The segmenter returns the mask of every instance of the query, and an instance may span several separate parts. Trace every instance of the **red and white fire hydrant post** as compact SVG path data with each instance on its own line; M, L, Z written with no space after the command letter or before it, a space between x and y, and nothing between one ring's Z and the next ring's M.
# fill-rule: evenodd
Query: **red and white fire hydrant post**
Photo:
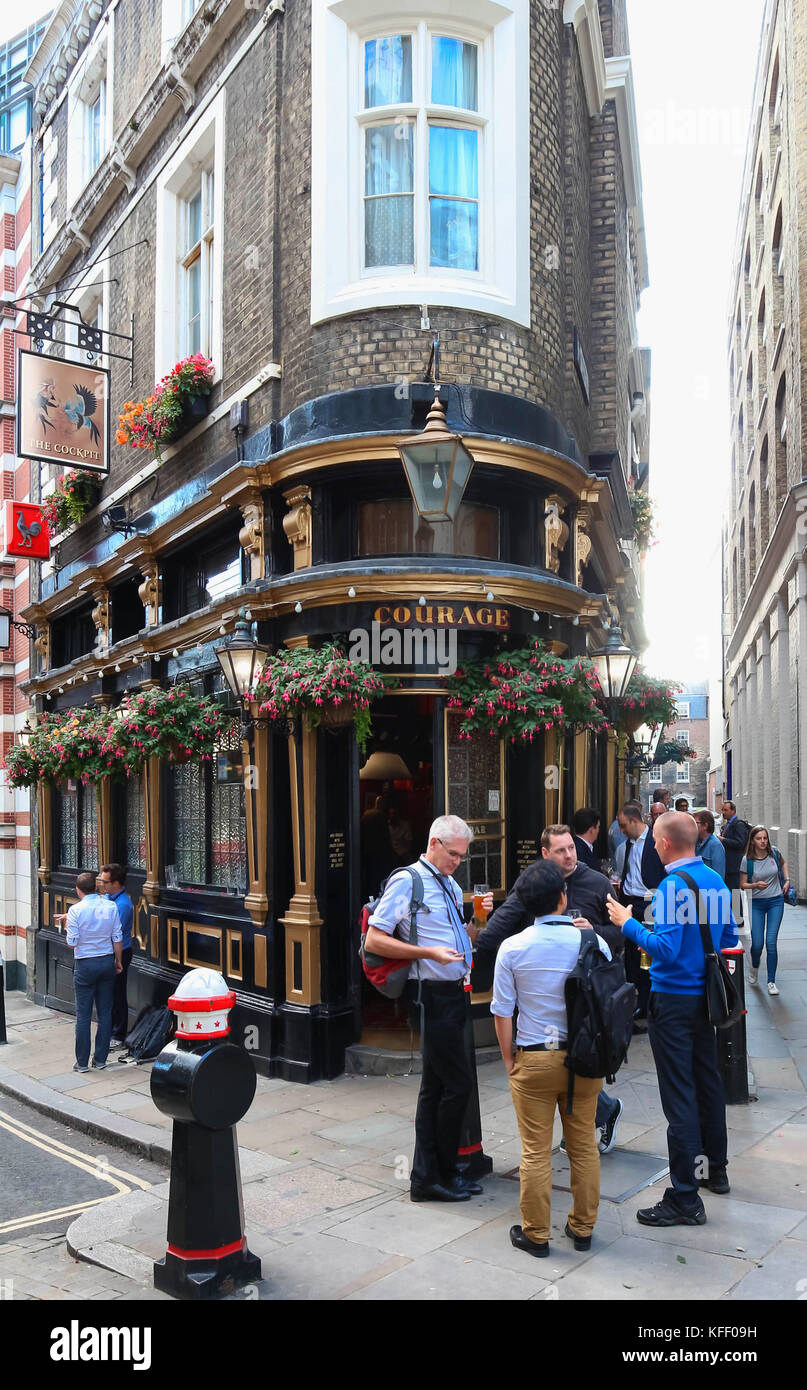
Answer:
M243 1049L229 1042L229 1013L237 998L217 971L198 967L186 973L167 1005L176 1015L176 1039L165 1047L153 1065L150 1090L157 1108L174 1119L166 1257L153 1265L156 1288L182 1299L210 1299L231 1292L235 1285L261 1279L261 1262L247 1249L235 1124L245 1115L253 1100L257 1081L253 1061Z

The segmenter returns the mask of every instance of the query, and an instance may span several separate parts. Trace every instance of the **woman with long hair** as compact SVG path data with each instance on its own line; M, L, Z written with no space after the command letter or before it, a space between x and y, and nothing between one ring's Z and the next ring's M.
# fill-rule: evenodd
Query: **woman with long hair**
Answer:
M768 831L763 825L751 828L740 870L740 888L751 893L752 921L751 967L748 978L751 985L756 985L764 940L766 949L768 994L779 995L775 981L778 960L777 939L784 911L785 894L789 886L788 864L777 848L771 844Z

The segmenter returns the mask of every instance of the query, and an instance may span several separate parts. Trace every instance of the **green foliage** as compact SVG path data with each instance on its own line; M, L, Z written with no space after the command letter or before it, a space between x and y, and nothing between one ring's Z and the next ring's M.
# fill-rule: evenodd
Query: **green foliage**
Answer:
M646 551L655 541L655 509L653 503L644 491L632 490L629 495L637 546L640 551Z

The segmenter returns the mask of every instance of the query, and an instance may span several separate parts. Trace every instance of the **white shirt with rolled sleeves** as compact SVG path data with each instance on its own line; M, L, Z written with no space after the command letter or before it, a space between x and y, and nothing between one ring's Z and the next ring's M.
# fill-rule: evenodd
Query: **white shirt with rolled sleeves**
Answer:
M462 890L451 876L443 876L443 886L430 866L420 860L411 867L420 874L424 884L424 908L417 913L418 947L442 946L455 949L464 956L464 960L445 964L424 958L411 961L409 978L445 982L461 980L470 968L472 953L469 937L460 923L464 920ZM402 941L409 941L411 882L408 874L395 872L388 881L383 894L369 919L369 924L390 935L396 935ZM455 919L445 896L452 891L458 912Z
M78 903L70 907L67 914L67 944L75 948L74 954L76 959L88 958L114 954L113 942L122 942L122 927L117 908L112 900L97 894L88 894Z
M556 1046L567 1039L567 1017L565 999L565 982L578 960L581 938L580 930L573 925L571 918L553 915L536 919L534 924L504 941L496 956L491 1013L495 1016L510 1018L518 1007L516 1047L540 1044ZM607 959L611 960L611 952L605 941L597 934L599 948Z

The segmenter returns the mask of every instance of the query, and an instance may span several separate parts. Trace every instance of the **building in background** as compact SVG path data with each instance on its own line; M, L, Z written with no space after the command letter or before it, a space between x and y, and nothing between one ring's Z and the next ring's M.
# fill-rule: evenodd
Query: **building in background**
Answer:
M788 859L792 879L801 895L807 893L807 779L800 773L807 750L807 702L802 691L807 642L807 489L804 447L805 413L804 389L805 331L802 294L807 258L800 213L807 162L807 6L797 0L768 0L760 48L731 280L728 334L731 422L731 490L724 542L724 587L728 634L725 638L725 789L746 821L766 824Z
M695 750L696 757L652 766L641 775L640 796L643 806L649 809L654 792L666 786L671 792L671 809L677 799L686 798L689 809L707 807L707 793L710 764L710 698L708 682L688 684L677 697L678 720L669 728L661 731L660 742L676 740L688 749Z
M149 682L187 681L213 691L221 679L214 649L244 603L269 647L310 645L378 623L401 635L410 621L454 628L459 661L537 636L573 656L602 641L615 618L635 652L645 645L631 488L647 482L649 356L636 345L636 308L647 278L635 109L624 0L484 3L432 0L391 30L387 4L288 0L284 8L211 0L200 8L163 0L161 43L143 43L155 6L130 0L125 4L59 6L28 72L35 89L36 307L69 297L87 324L134 337L134 367L101 353L112 374L113 418L128 400L143 400L177 359L200 350L216 364L210 400L160 459L116 442L100 502L58 539L58 566L33 564L29 619L37 625L39 664L25 688L40 710L119 700ZM475 823L479 835L461 885L486 880L499 900L537 850L542 827L582 804L598 805L609 822L620 798L615 734L544 735L516 751L487 736L464 742L446 702L444 673L405 669L398 689L374 707L372 751L391 753L399 772L392 786L371 778L349 727L256 735L253 778L219 780L210 764L169 765L120 787L64 784L40 796L35 998L70 1007L70 956L52 918L71 900L76 874L105 855L126 862L136 911L130 1004L165 1000L188 965L215 965L239 994L233 1026L251 1026L258 1068L304 1082L342 1071L347 1047L409 1046L409 1028L391 1004L364 993L356 946L370 812L387 795L418 850L433 816L447 809ZM439 397L476 461L457 520L431 522L416 512L395 441L422 431L436 387L426 379L439 335ZM479 1022L489 1014L483 988L473 1007Z
M31 259L31 142L32 92L22 79L49 22L46 16L0 46L0 224L4 257L3 297L0 306L0 433L2 437L2 499L28 500L30 488L30 468L27 461L16 457L15 425L17 348L24 340L13 332L23 324L19 301L25 295ZM30 813L28 792L10 790L0 769L0 954L3 958L6 989L25 989L27 974L27 940L31 917ZM0 655L0 756L4 757L24 721L28 701L17 685L28 678L30 639L18 628L10 627L10 647ZM0 557L0 606L16 621L29 600L27 560Z

